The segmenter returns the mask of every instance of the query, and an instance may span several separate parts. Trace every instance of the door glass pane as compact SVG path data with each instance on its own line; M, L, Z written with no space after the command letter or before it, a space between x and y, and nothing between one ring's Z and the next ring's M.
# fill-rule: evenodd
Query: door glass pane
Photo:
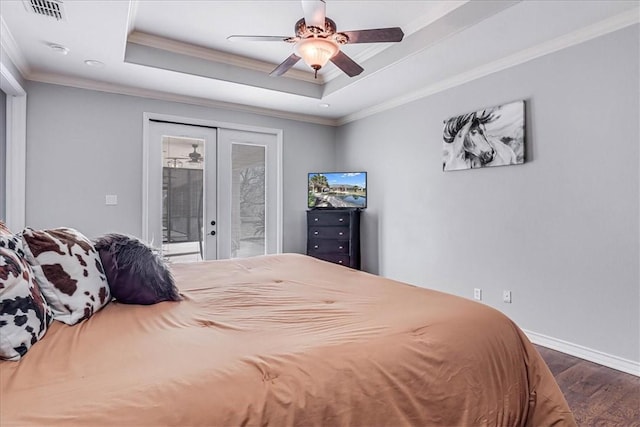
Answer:
M231 258L242 258L259 255L264 255L266 246L265 241L265 194L266 190L265 183L265 147L256 145L232 143L232 214L231 223L232 235Z
M162 241L163 256L172 262L190 262L202 260L203 230L203 177L204 159L203 154L204 140L180 137L164 136L162 140L162 167L163 171L162 188Z

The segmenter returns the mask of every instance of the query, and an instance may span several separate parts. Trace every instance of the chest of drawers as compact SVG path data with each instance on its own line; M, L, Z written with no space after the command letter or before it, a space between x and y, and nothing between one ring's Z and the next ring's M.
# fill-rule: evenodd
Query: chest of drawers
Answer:
M360 209L332 209L322 210L307 210L307 255L356 269L360 269Z

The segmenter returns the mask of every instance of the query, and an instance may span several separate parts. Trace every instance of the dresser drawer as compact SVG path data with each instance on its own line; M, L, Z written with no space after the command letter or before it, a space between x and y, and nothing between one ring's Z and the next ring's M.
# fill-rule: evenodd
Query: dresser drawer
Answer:
M322 254L309 254L316 258L334 263L346 266L351 266L351 260L348 255L326 254Z
M309 239L308 244L308 254L313 255L317 253L326 253L330 252L336 254L349 254L349 241L347 240L344 241L336 240Z
M311 239L349 239L349 227L309 227L308 237Z
M337 226L344 225L348 226L350 223L350 216L349 212L323 212L319 213L313 212L309 212L308 217L308 226L316 226L314 225L322 226L330 226L334 225Z

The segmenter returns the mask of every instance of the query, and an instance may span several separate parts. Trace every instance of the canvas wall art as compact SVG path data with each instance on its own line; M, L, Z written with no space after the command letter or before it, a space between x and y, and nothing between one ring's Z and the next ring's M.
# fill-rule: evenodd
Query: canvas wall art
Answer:
M525 145L524 138L524 100L477 111L450 118L444 122L443 141L443 170L447 171L495 166L522 164L524 160Z

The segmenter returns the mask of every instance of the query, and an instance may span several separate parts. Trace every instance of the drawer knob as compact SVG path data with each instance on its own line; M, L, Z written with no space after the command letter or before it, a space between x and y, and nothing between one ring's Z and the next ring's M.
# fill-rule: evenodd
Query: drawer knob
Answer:
M316 231L315 230L314 235L318 235L319 233L320 232Z
M315 220L317 223L318 219L319 218L314 218L314 222Z
M339 246L338 249L343 249L343 246Z
M317 249L319 248L319 245L314 245L314 248Z
M344 218L339 218L339 222L343 222L344 220Z
M343 232L339 232L339 234L341 237L344 233Z
M338 263L341 264L344 262L341 260L339 260Z

